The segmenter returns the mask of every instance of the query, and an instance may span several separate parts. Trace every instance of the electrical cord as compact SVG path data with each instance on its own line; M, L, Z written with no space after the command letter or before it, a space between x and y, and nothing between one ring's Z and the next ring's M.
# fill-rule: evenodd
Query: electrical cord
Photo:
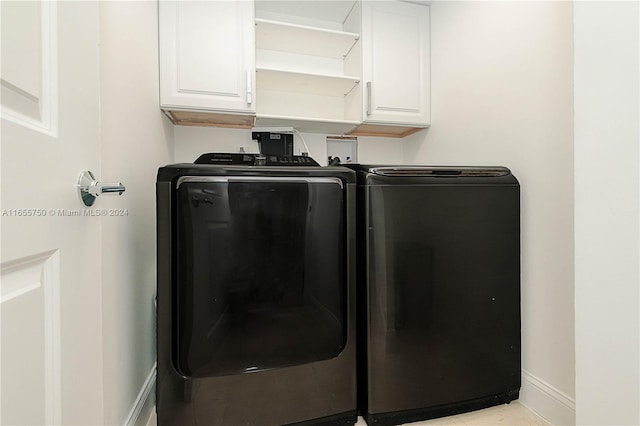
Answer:
M299 137L303 144L306 150L307 155L312 158L310 150L305 140L299 131L294 127L293 130L295 134Z

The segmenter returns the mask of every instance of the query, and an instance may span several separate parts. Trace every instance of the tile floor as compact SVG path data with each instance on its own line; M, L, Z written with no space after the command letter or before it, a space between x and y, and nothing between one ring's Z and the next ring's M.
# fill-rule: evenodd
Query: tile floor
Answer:
M519 403L514 402L510 404L498 406L469 413L426 421L411 423L412 426L501 426L544 426L550 424ZM157 422L154 410L146 426L156 426ZM366 422L359 416L356 426L366 426Z
M497 426L501 425L508 426L539 426L548 425L550 424L518 402L513 402L510 404L498 406L459 415L412 423L409 425L416 426ZM366 423L360 416L355 426L366 426Z

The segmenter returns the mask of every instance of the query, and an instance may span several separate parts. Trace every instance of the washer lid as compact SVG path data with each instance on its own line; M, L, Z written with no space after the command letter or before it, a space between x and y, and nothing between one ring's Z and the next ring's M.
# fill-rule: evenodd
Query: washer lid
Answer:
M445 177L490 177L505 176L510 174L510 170L505 167L460 167L438 166L377 166L368 168L368 172L378 175L393 177L424 177L429 176L436 177L440 176Z

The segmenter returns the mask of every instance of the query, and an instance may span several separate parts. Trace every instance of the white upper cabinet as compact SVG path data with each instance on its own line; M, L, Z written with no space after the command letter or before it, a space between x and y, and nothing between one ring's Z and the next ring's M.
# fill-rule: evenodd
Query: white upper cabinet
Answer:
M428 5L392 0L316 0L294 1L272 0L233 0L199 1L159 0L160 106L176 124L232 127L273 126L293 126L304 132L402 137L429 126L430 110L429 9Z
M234 127L252 127L255 111L255 49L254 26L254 2L245 0L205 1L159 1L160 91L160 105L177 124L198 124L203 123Z
M394 1L362 1L362 65L363 123L411 126L420 129L428 126L430 121L430 53L429 7L425 5ZM378 126L369 126L372 130Z

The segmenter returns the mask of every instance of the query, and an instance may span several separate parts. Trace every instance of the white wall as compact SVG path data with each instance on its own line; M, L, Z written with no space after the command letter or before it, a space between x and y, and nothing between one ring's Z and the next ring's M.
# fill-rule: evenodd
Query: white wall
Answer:
M101 46L101 86L102 166L99 178L104 181L122 181L126 187L125 195L100 200L101 207L127 209L126 217L104 217L102 254L104 363L104 424L124 424L128 417L145 382L152 372L155 361L155 330L153 300L156 282L155 269L155 178L158 167L173 161L173 128L158 108L157 7L156 1L140 2L100 2ZM141 413L139 420L146 421L149 411Z
M575 45L575 171L576 377L577 424L640 425L639 290L640 278L639 269L640 249L639 174L640 68L639 64L640 10L638 2L576 2L574 7Z
M240 147L244 148L247 153L258 153L258 143L251 140L251 130L246 130L200 127L175 126L175 162L193 162L200 154L208 152L238 152ZM403 160L403 143L401 139L387 138L358 137L358 161L362 163L401 164ZM319 164L326 165L327 161L326 140L327 135L319 134L303 133L302 135L309 148L310 154ZM297 135L294 139L295 144L294 150L297 155L302 151L302 145Z
M434 2L431 7L432 126L427 132L405 138L404 162L432 164L502 165L510 167L521 183L522 245L522 311L523 387L520 400L556 424L572 423L574 415L574 295L573 257L573 29L572 2Z

